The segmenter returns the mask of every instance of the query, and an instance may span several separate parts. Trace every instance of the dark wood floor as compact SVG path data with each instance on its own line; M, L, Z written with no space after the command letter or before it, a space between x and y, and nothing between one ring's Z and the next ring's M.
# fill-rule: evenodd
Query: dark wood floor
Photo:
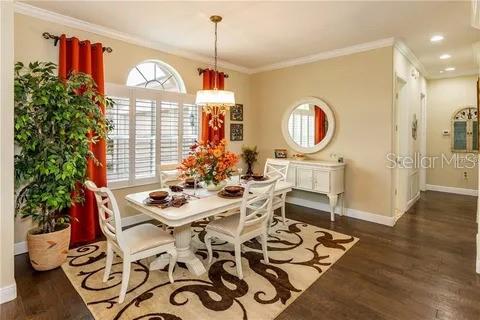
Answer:
M358 237L361 241L356 245L278 317L279 320L294 319L406 319L480 319L480 276L475 274L475 244L476 226L475 222L476 198L472 197L433 192L422 193L420 201L391 228L350 218L341 217L334 223L330 223L328 215L303 207L288 205L287 215L291 218ZM16 277L19 297L15 301L2 305L1 319L92 319L88 310L63 273L60 269L42 273L34 272L29 266L26 255L18 255L15 260Z

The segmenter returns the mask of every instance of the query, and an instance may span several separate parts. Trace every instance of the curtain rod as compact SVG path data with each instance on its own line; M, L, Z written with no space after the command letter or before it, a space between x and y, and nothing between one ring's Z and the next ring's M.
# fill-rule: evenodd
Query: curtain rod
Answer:
M42 35L44 39L53 39L54 41L54 46L57 46L58 40L59 42L60 37L58 36L53 35L47 32L44 32ZM103 47L103 52L105 52L109 53L113 52L113 49L110 47Z
M198 70L199 75L202 75L207 69L198 68L197 70ZM224 72L224 77L227 78L229 78L229 75L225 73Z

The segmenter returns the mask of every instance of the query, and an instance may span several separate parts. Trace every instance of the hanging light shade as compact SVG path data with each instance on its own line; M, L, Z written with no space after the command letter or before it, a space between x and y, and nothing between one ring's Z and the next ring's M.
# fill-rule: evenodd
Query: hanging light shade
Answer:
M234 92L230 91L214 89L212 90L201 90L197 91L196 98L196 104L203 107L209 105L213 105L230 107L235 105L235 101Z
M217 52L217 25L222 19L222 17L214 15L209 18L215 25L215 34L214 57L214 88L210 90L198 90L196 96L196 104L202 107L204 112L213 115L208 125L216 130L220 127L223 121L221 120L220 115L225 115L229 107L234 106L235 102L234 92L218 89Z

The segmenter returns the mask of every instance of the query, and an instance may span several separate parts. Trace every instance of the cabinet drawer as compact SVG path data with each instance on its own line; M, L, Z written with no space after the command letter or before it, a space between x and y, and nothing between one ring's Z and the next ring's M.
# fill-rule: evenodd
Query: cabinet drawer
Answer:
M312 190L313 188L313 171L311 168L297 167L296 172L296 186L299 188L303 189Z
M328 193L330 190L330 172L321 170L314 170L313 175L313 190L320 192L323 192Z

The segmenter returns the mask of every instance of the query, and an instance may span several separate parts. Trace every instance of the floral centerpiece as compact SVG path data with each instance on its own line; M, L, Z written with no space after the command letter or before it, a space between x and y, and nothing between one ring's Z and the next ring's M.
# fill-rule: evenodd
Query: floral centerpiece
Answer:
M200 143L192 145L189 155L183 160L178 168L181 172L181 178L195 178L202 182L208 190L218 190L226 184L226 179L231 177L234 172L234 166L239 162L239 157L234 153L226 150L226 144L225 140L221 140L218 144L208 143Z

